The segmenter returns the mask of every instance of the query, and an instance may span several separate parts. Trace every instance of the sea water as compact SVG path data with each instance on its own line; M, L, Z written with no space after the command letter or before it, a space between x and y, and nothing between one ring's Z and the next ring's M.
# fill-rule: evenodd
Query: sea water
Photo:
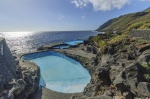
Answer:
M37 48L47 44L50 44L58 42L66 42L74 40L81 39L85 40L86 39L90 36L95 36L100 33L93 31L58 31L60 32L54 31L55 32L51 31L46 31L48 32L1 32L5 37L8 45L12 51L14 50L18 53L22 53L27 52L33 50L33 51L37 49ZM78 42L73 42L73 44L77 43Z

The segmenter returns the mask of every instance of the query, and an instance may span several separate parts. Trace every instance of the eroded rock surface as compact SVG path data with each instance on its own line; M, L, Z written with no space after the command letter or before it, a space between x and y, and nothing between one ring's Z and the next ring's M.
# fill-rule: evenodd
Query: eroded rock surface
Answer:
M15 60L16 57L12 56L12 55L6 43L4 38L2 37L0 37L0 71L0 99L26 99L30 97L30 95L34 94L34 92L38 89L39 83L40 72L39 68L35 64L27 62L23 62L19 63L19 61Z
M146 99L146 97L150 97L150 53L149 42L143 43L139 43L132 41L128 38L128 42L124 43L124 46L118 44L122 44L120 43L116 44L118 45L112 45L105 49L103 54L101 53L97 54L96 58L92 59L89 65L91 67L90 69L94 70L92 74L92 78L91 81L85 89L84 92L85 95L90 97L97 96L106 95L111 97L114 99L134 99L135 97L139 97L143 99Z

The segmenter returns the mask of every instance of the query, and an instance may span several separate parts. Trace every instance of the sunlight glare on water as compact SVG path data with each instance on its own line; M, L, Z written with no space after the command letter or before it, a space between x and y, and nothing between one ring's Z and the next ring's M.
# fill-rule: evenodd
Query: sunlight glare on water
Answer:
M2 32L3 35L9 38L22 37L28 36L33 34L35 32Z
M42 46L44 45L51 44L57 42L65 42L69 41L76 40L79 38L86 39L90 36L93 36L98 34L98 32L90 31L58 31L60 32L54 31L46 31L44 32L0 32L1 33L3 34L5 38L8 45L12 51L15 50L16 50L16 53L23 53L25 52L37 50L37 48Z

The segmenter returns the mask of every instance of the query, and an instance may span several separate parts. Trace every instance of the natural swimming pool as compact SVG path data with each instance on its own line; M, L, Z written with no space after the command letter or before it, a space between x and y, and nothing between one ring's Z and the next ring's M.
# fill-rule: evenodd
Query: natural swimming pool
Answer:
M67 44L71 46L75 46L79 44L85 42L82 40L74 40L72 41L65 42L63 43Z
M35 63L40 67L41 73L40 85L45 86L45 87L55 91L66 93L70 93L83 92L84 89L90 81L91 77L89 73L80 63L75 60L68 57L62 54L56 52L52 52L48 51L50 52L42 52L30 54L25 55L21 58L24 60L28 60Z

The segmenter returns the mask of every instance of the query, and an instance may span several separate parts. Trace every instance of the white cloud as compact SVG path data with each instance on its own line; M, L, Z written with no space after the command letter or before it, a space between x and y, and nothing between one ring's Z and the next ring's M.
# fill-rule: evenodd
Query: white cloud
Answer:
M71 3L75 4L75 6L80 8L84 7L88 4L88 0L71 0Z
M150 2L150 0L140 0L138 1L145 2Z
M85 16L82 16L82 19L85 19Z
M60 14L58 19L60 20L64 18L64 16Z
M138 0L143 2L146 1L150 1L150 0Z
M96 11L100 10L103 11L108 11L116 8L119 9L120 9L127 4L129 4L131 0L71 0L71 3L75 4L75 6L80 8L88 6L86 5L88 4L92 4L93 5L93 9Z

